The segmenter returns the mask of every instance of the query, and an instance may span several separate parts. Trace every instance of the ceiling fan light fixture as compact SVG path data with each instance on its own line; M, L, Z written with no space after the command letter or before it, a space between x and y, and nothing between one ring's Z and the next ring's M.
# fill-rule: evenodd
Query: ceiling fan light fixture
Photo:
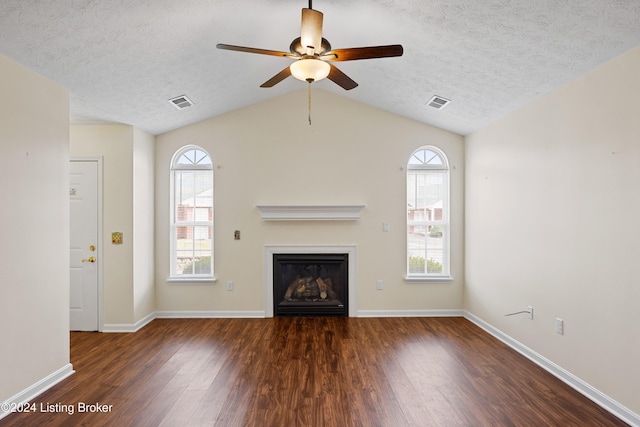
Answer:
M290 65L291 74L296 78L302 81L313 82L321 80L328 76L331 68L327 62L318 59L310 58L305 59L301 59L294 62Z

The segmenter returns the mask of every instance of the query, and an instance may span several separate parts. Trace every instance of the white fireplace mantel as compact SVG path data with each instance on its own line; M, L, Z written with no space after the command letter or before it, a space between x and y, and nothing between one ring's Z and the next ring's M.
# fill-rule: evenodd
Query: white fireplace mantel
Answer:
M361 204L355 205L256 205L256 207L261 213L262 220L292 221L297 220L358 220L360 217L360 212L367 205Z

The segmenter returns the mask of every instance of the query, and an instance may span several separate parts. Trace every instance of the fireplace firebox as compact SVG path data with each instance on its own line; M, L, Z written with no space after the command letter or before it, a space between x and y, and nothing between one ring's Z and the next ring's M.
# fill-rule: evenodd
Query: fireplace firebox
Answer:
M348 254L311 253L283 254L279 253L273 256L274 316L348 316Z

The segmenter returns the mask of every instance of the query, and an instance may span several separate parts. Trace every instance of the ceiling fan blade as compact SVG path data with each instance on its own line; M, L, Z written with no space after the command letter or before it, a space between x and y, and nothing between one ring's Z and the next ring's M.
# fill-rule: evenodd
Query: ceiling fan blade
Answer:
M330 70L329 75L326 77L346 90L350 90L358 86L358 84L332 64L328 64L330 65Z
M219 49L237 51L241 52L261 54L265 55L285 57L294 58L298 58L298 55L293 53L278 51L240 46L224 44L218 44L215 46Z
M265 88L269 88L275 86L275 85L291 75L291 72L289 67L287 67L260 86L260 87Z
M379 58L403 56L403 49L402 45L397 44L395 45L376 46L366 47L335 49L327 52L321 56L321 59L325 59L331 61L346 61Z
M319 52L322 44L322 28L323 16L322 12L309 8L302 8L301 31L301 42L303 49L311 48L317 52Z

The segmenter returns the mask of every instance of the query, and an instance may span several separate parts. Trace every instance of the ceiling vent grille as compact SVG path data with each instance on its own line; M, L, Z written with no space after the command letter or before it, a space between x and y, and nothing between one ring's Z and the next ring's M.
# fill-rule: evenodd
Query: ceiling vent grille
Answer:
M451 100L438 96L433 96L428 102L428 106L432 107L436 109L441 109L443 108L451 102Z
M186 95L183 95L176 97L169 100L170 103L175 107L180 110L190 107L194 104L193 103Z

